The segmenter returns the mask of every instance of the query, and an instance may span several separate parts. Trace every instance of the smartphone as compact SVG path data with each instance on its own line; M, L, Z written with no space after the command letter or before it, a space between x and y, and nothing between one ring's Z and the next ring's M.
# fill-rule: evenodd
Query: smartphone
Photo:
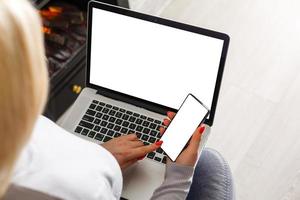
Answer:
M199 100L192 94L188 94L178 111L174 118L171 122L163 135L161 139L163 143L161 147L164 151L169 157L173 161L175 161L186 145L196 129L200 124L204 122L209 113L209 109Z

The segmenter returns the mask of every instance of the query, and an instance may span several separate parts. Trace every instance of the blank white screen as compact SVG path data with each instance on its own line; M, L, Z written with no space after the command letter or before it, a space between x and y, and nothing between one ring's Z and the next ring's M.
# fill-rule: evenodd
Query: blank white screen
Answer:
M174 162L190 138L201 121L205 116L208 111L193 97L189 95L186 100L165 132L161 139L163 143L161 147Z
M191 93L198 97L202 102L210 108L211 107L215 85L223 44L223 40L213 38L138 19L102 10L93 8L93 12L90 67L90 83L104 87L173 108L178 109L187 94Z

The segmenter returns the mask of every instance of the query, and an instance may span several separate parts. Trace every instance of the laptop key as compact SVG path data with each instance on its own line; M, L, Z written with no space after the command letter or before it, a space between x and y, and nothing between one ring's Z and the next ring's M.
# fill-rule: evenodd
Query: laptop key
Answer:
M106 133L108 134L106 135L113 136L115 132L113 130L110 130Z
M112 108L112 105L108 104L106 104L107 109L108 108Z
M99 132L101 128L100 126L95 126L94 129L94 131Z
M157 140L153 137L150 137L148 141L151 143L153 143Z
M80 121L79 125L89 129L93 129L94 125L88 122L82 121Z
M160 125L161 123L161 121L157 120L156 120L153 122Z
M84 115L82 119L89 122L93 122L94 118L94 117L88 115Z
M88 129L84 129L81 133L81 135L87 136L86 135L88 134L89 130Z
M115 122L116 118L114 117L110 117L109 120L109 122Z
M90 131L90 134L89 132L88 137L93 138L95 136L96 132L92 131Z
M116 125L114 128L115 131L120 131L121 127L121 126Z
M99 125L101 121L101 120L97 118L94 120L94 124L95 124Z
M95 137L94 139L101 141L103 140L104 136L104 135L98 133Z
M142 124L143 120L139 119L137 119L135 123L139 125Z
M102 113L98 112L97 111L96 117L98 118L100 118L104 115Z
M162 154L163 152L162 148L159 148L155 151L158 153Z
M141 115L137 113L133 113L134 118L135 117L139 117Z
M121 125L123 121L121 119L117 119L116 122L116 124Z
M100 102L96 100L93 100L92 103L97 104Z
M136 131L137 131L141 132L143 128L142 126L137 126Z
M151 122L155 121L154 120L153 118L148 117L147 120Z
M99 105L104 106L105 106L105 103L101 102L100 101Z
M154 130L151 130L150 135L155 137L156 136L158 132Z
M119 111L119 108L115 106L114 105L112 109L117 111L118 109Z
M122 126L127 127L129 126L129 122L125 121L122 123Z
M105 136L104 140L102 141L105 142L106 142L112 139L111 137Z
M100 132L104 134L106 134L108 130L107 128L102 128Z
M115 117L120 118L121 118L123 114L121 112L117 112L115 116Z
M116 132L114 136L115 137L120 137L122 135L120 133Z
M126 114L131 115L134 113L130 111L126 111Z
M109 122L103 121L102 121L100 125L103 127L105 127L108 123Z
M120 109L120 112L125 113L126 110L124 109Z
M96 107L96 105L94 104L92 104L88 107L91 109L95 109Z
M80 133L81 132L83 128L79 126L77 126L75 130L76 133Z
M122 132L120 133L127 134L128 130L127 128L122 128L121 131Z
M103 108L102 106L97 106L96 110L100 112Z
M116 113L116 111L114 110L110 110L109 113L109 115L114 116Z
M145 145L149 145L150 143L144 141L143 144Z
M131 116L129 119L130 122L133 122L137 119L135 117Z
M114 125L113 123L110 123L106 126L108 127L106 128L113 129Z
M151 159L153 159L155 157L155 153L153 152L149 152L151 153L148 153L147 157Z
M107 108L103 108L102 113L106 113L105 114L109 112L109 109Z
M141 139L145 141L147 141L149 137L148 135L143 135Z
M153 159L157 161L160 162L162 159L158 157L156 157Z
M147 119L147 117L143 115L141 115L140 118L143 119Z
M153 123L151 123L149 127L149 128L153 129L157 129L156 128L157 125Z
M129 125L129 128L134 130L136 128L136 124L132 123Z
M125 114L122 116L122 119L127 120L129 117L129 115Z
M142 125L145 127L148 127L150 123L148 121L144 121Z
M109 119L109 115L103 115L102 119L104 120L108 120Z
M86 112L86 114L93 116L96 114L96 111L94 111L90 109L89 108Z
M142 134L138 132L136 132L137 137L140 138L141 138Z
M144 128L142 132L146 134L149 134L150 130L151 129L145 128Z

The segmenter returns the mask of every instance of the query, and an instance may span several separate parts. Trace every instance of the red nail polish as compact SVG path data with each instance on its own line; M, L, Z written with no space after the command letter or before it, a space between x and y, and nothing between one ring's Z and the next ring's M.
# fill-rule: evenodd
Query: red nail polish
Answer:
M201 126L199 130L200 133L203 133L205 129L205 126Z
M160 140L160 141L155 142L156 145L159 146L164 142Z

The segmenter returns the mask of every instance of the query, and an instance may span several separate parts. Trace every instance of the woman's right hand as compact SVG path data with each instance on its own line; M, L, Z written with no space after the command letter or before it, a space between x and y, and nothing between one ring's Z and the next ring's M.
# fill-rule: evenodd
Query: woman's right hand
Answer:
M135 134L129 134L112 139L109 141L102 144L103 147L107 150L115 157L119 164L122 170L123 170L128 167L135 163L139 160L143 159L147 154L153 151L154 151L160 147L163 141L159 141L153 144L149 145L144 145L142 141L141 142Z
M204 131L205 130L205 126L204 125L200 125L195 131L192 136L187 147L184 149L178 157L175 162L182 165L189 166L195 166L196 163L198 159L198 151L201 139L201 135ZM167 114L168 118L163 121L165 122L163 122L165 126L168 126L173 118L175 117L176 113L172 112L168 112ZM161 127L160 132L162 135L165 131L165 129ZM168 157L167 162L172 162Z

